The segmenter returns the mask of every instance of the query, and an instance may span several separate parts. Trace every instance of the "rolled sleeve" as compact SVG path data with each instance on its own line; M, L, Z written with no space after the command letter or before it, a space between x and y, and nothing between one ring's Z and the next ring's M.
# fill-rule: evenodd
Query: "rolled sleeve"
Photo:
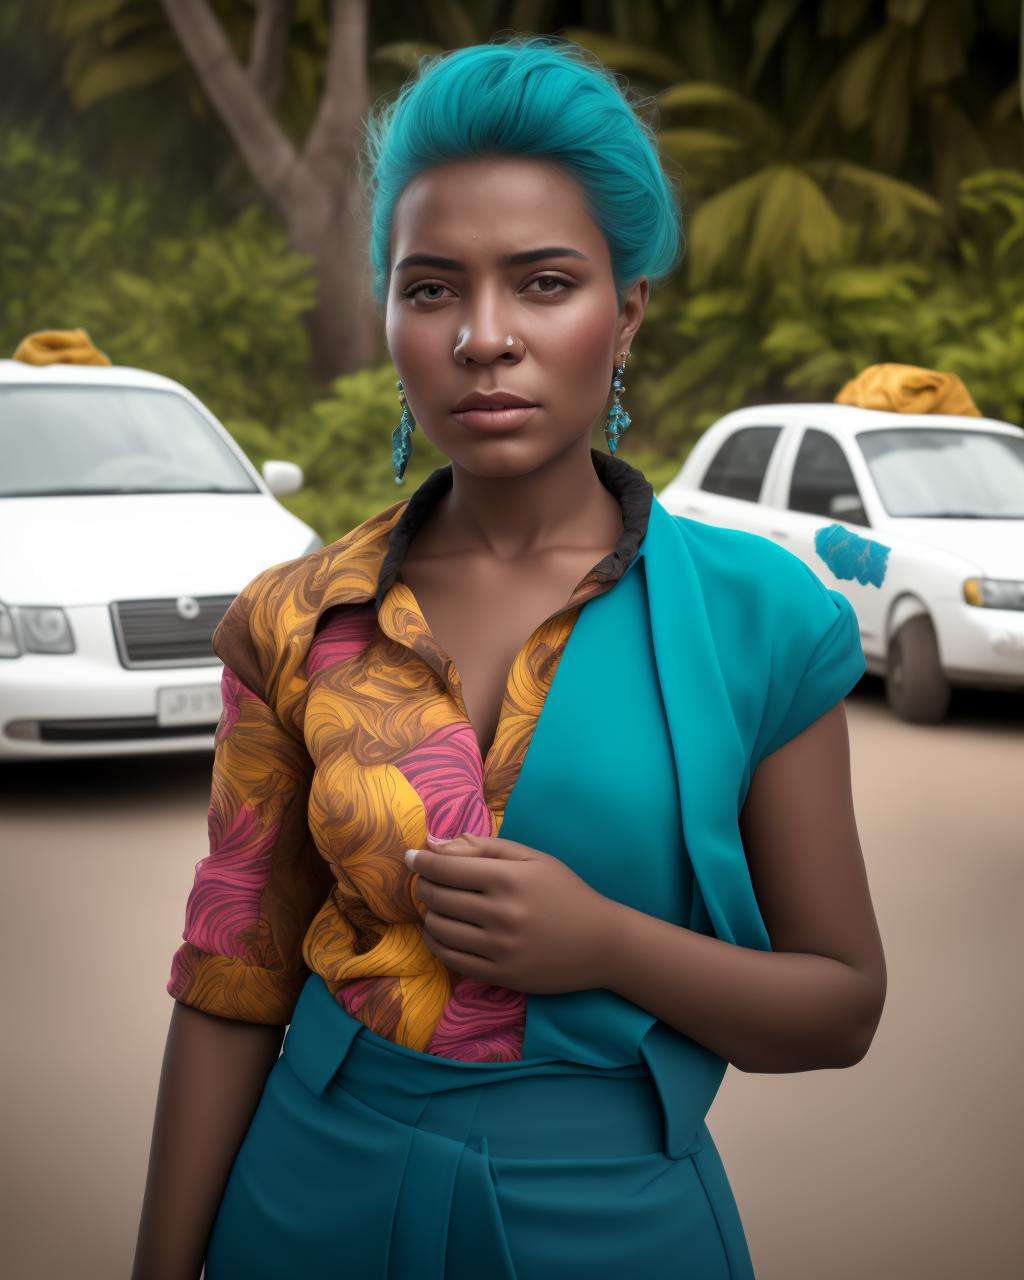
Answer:
M195 866L194 882L186 903L183 941L173 956L167 991L176 1000L211 1014L259 1023L287 1024L309 971L303 959L303 944L309 925L327 896L333 877L313 842L308 825L308 801L313 765L301 737L287 731L272 707L225 661L221 682L223 710L216 732L208 822L209 852ZM241 596L232 607L236 616L222 635L230 635L239 611L249 606ZM255 683L256 663L237 662Z
M825 585L811 569L799 562L804 571L790 617L792 632L780 646L773 673L766 718L755 754L757 762L786 744L838 703L855 687L867 668L856 612L846 595Z

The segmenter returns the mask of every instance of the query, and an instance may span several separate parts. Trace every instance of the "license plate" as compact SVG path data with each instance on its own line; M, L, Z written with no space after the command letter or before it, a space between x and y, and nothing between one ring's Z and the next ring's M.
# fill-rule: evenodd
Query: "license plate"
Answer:
M198 685L170 687L157 690L157 719L160 727L209 723L214 727L222 714L222 702L219 683Z

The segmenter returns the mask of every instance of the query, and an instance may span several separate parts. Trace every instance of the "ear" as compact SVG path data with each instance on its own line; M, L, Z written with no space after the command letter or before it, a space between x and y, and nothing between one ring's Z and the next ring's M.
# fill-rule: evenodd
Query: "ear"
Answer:
M647 276L641 276L630 288L626 294L620 314L615 356L617 361L619 352L628 352L635 335L643 320L649 296L649 282Z

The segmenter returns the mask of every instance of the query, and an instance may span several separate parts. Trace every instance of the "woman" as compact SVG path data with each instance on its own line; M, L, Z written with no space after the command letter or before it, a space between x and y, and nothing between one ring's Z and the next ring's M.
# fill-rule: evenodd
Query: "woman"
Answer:
M411 494L312 556L268 568L239 594L214 636L225 666L210 810L211 853L199 864L167 990L175 997L134 1277L196 1276L205 1253L207 1278L336 1275L352 1280L641 1276L748 1277L753 1274L739 1214L704 1118L729 1060L756 1072L850 1065L865 1054L881 1011L885 972L853 819L843 698L865 669L851 605L769 540L668 515L641 472L613 455L628 424L622 374L650 289L679 259L679 211L650 135L609 73L572 46L532 37L467 48L429 63L369 125L373 204L371 256L404 411L392 441L396 481L402 480L416 425L452 459ZM592 426L603 420L609 453L590 448Z

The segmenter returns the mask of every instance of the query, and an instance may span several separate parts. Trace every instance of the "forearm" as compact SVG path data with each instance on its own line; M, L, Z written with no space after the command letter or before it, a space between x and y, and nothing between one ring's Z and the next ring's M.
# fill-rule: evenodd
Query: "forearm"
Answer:
M214 1017L176 1001L171 1016L158 1093L146 1188L144 1196L132 1280L196 1280L202 1269L207 1242L234 1159L279 1052L285 1028Z
M881 1014L876 983L855 968L830 957L812 954L761 951L727 943L609 900L607 942L601 961L601 983L745 1071L768 1073L791 1072L852 1065L865 1054Z

